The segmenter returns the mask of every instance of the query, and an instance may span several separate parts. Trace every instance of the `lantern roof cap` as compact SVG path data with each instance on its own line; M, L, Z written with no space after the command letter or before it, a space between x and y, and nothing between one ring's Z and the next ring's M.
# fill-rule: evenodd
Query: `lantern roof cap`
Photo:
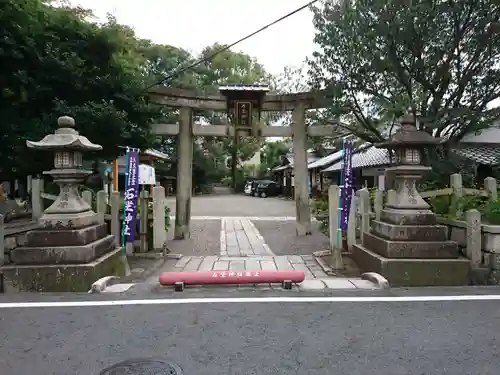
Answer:
M74 128L75 122L73 118L69 116L62 116L58 118L58 129L52 134L46 135L41 141L26 141L27 147L30 148L40 150L65 150L97 151L102 150L102 146L91 142L84 136L80 135Z
M410 113L403 116L400 120L400 127L398 130L391 138L384 142L377 144L376 147L381 148L401 148L415 146L419 146L419 147L436 145L441 143L441 138L436 138L424 131L416 129L416 117Z

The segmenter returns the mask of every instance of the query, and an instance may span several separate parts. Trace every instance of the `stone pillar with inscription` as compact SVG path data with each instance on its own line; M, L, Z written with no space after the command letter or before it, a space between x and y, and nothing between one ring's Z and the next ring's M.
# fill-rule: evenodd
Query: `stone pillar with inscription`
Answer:
M311 217L309 200L308 183L306 140L305 109L304 104L299 102L293 112L292 116L294 165L294 194L296 207L297 235L304 235L311 234Z
M52 134L48 135L38 142L27 141L27 146L37 150L54 152L54 169L43 173L52 177L54 182L59 185L60 191L55 201L46 209L38 220L39 228L28 233L26 246L14 249L11 253L11 265L3 267L4 275L11 280L15 288L21 291L88 291L92 283L104 276L124 274L124 264L121 258L121 249L114 246L114 235L108 234L107 224L100 222L97 215L79 193L78 187L91 172L83 169L82 151L99 151L103 147L92 143L74 129L75 123L72 117L62 116L58 121L59 128Z
M192 122L192 109L187 107L180 110L180 122L177 151L178 153L177 176L176 203L175 225L174 234L174 239L186 239L190 237L190 224L191 208L192 186L193 143Z

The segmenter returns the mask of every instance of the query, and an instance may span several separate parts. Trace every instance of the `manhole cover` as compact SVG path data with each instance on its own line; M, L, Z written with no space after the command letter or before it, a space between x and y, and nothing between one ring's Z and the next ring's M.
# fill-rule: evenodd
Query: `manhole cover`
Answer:
M129 360L118 363L107 368L100 372L99 375L182 375L182 371L179 366L165 361L153 359L132 359L134 360Z

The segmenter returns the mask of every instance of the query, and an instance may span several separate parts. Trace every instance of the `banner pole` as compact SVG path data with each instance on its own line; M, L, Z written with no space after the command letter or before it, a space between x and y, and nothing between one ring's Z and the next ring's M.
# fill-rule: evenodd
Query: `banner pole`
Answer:
M126 247L125 225L125 220L126 198L126 190L124 193L123 210L122 231L121 229L122 239L122 255L125 256L126 254ZM126 152L125 175L125 190L129 183L128 178L129 180L129 147L126 148Z
M340 193L338 211L338 216L337 239L337 247L341 252L342 244L342 225L341 221L342 219L343 201L345 193L344 194L345 184L344 178L345 154L345 138L342 143L342 162L343 160L342 167L340 173Z

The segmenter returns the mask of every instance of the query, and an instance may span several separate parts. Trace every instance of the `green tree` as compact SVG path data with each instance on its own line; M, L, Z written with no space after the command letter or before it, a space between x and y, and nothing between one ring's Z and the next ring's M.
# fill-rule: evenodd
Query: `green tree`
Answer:
M2 162L0 174L2 179L39 172L50 167L50 156L32 152L26 148L25 140L38 140L55 129L57 117L65 113L75 117L77 129L94 142L103 145L100 158L113 158L121 152L118 146L125 145L144 148L150 143L148 131L151 120L160 114L158 110L146 104L141 90L144 83L144 75L140 68L141 57L136 50L136 40L132 30L119 25L112 19L101 26L88 21L89 11L62 6L56 8L40 0L3 0L0 15L1 30L0 47L0 75L1 89L0 114L3 120L0 156Z
M369 141L383 140L396 119L408 110L420 116L419 128L440 136L447 135L458 138L466 132L486 126L499 116L499 109L490 107L492 101L500 97L500 24L500 3L494 0L455 0L449 1L427 0L397 1L376 0L344 1L323 0L314 10L315 41L320 47L310 62L311 81L315 88L327 88L332 96L332 105L325 117L341 118L344 122L340 126Z
M271 88L278 94L289 94L312 91L307 72L307 66L303 64L297 67L286 66L282 73L272 78ZM334 140L338 137L339 133L345 133L343 129L328 136L316 137L307 136L306 148L312 149L320 155L326 154L325 148L334 146ZM321 109L311 109L306 112L305 122L307 126L325 125L325 110ZM291 126L292 120L292 114L289 110L288 112L280 112L271 114L273 122L285 126Z
M199 59L205 58L208 59L196 69L200 82L207 92L217 93L219 86L230 84L266 84L270 82L271 77L259 63L254 58L241 52L235 52L231 50L226 50L209 59L215 52L223 50L226 46L217 43L202 50ZM228 137L223 138L205 137L203 144L207 150L218 149L218 155L225 156L236 157L234 167L238 167L243 162L248 160L259 151L262 144L261 140L254 137L240 138L237 143L232 139ZM203 111L198 115L213 124L222 124L228 122L226 114L212 111Z
M196 69L200 75L201 88L202 87L218 92L218 85L233 84L264 84L268 83L270 77L262 65L258 63L256 59L242 52L236 52L229 49L219 53L211 59L209 57L215 53L224 49L227 46L216 43L212 45L205 47L202 51L199 57L200 59L204 58L207 60Z
M284 141L281 140L277 141L269 141L265 142L261 150L261 163L262 171L266 171L273 168L277 166L281 163L282 159L289 151L289 144Z

